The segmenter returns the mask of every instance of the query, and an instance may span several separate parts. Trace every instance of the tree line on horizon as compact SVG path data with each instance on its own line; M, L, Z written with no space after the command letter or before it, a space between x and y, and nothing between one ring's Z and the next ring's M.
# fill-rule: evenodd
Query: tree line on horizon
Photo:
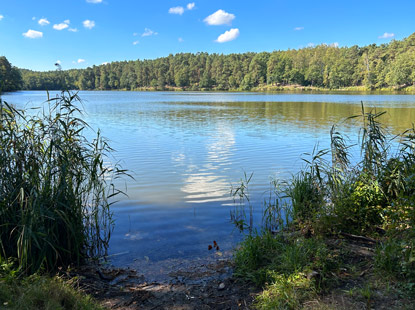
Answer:
M21 73L19 69L11 65L10 63L5 56L0 56L0 93L3 91L13 91L22 89L23 85L23 81Z
M21 75L20 89L35 90L77 89L82 90L136 90L146 88L161 90L175 87L190 90L250 90L254 88L269 85L273 86L296 85L335 89L357 86L362 86L368 89L391 88L398 89L415 85L415 33L404 40L394 40L387 44L377 45L342 47L323 44L313 47L280 51L255 53L251 52L235 54L181 53L151 60L120 61L82 69L60 70L43 72L20 69Z

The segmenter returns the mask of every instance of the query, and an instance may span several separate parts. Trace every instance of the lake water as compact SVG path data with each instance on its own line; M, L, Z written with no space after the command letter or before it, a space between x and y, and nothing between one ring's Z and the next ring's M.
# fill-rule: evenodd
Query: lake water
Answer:
M267 198L272 178L287 179L302 166L301 153L310 152L318 142L321 149L329 146L329 133L331 126L349 116L359 114L362 100L367 109L374 107L389 113L382 119L392 133L398 133L409 127L415 119L415 95L282 94L248 93L157 92L109 92L82 91L78 93L84 101L85 119L95 129L100 128L104 136L110 139L112 147L117 151L114 155L135 179L126 181L128 196L123 198L114 206L115 226L110 245L111 262L118 266L128 266L163 274L188 260L203 260L216 259L221 254L208 251L208 247L215 239L221 248L221 253L226 256L242 237L230 222L230 212L234 207L230 192L232 185L237 185L245 173L253 175L250 185L250 195L254 210L254 221L260 223L263 201ZM19 107L40 105L46 98L46 93L38 90L3 94L2 99ZM349 122L338 125L352 139L356 137L358 125Z

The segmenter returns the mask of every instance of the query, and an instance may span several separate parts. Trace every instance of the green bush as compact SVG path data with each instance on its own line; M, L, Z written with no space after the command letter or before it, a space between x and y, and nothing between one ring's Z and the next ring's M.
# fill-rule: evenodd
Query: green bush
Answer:
M362 173L356 180L348 181L343 184L340 192L334 201L334 205L333 209L335 216L335 223L333 223L337 229L344 232L359 233L373 232L374 228L381 226L384 217L382 216L387 208L386 198L377 180L372 179L369 175Z
M58 97L47 100L43 113L35 114L20 110L0 100L0 256L8 258L17 258L19 266L25 271L34 272L42 267L51 270L61 266L78 263L86 257L94 257L104 253L111 233L112 223L109 198L119 193L110 181L124 172L117 167L108 166L108 157L111 149L104 138L98 133L95 139L88 141L83 134L88 126L81 118L82 113L78 106L80 99L76 94L62 92Z
M415 239L407 237L405 238L390 238L379 244L376 249L375 266L381 274L387 274L398 279L406 281L411 285L411 289L415 289Z

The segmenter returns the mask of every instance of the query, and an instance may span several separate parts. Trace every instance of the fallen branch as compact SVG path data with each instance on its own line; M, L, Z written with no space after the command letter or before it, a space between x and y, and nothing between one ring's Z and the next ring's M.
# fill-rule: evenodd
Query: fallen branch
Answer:
M364 241L374 243L378 243L378 241L372 238L363 236L355 235L347 233L342 232L339 234L350 239L352 239L360 241Z

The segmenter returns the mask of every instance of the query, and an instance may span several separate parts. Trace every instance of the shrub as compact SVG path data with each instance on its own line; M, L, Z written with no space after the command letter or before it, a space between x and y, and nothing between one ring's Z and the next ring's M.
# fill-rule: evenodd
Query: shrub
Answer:
M375 266L380 273L389 275L398 279L404 280L411 284L411 289L415 289L415 242L412 235L412 238L403 238L399 239L395 238L390 238L379 244L376 250L375 261Z
M335 224L338 229L345 232L361 233L373 231L377 227L381 225L383 221L382 215L387 207L385 197L381 188L377 180L366 174L363 173L353 180L349 180L343 184L341 192L334 201Z

